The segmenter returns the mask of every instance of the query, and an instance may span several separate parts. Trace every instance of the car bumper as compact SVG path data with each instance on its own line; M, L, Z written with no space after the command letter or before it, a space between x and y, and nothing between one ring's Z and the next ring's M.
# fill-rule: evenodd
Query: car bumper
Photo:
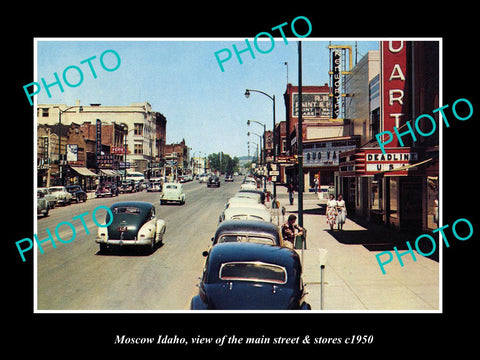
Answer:
M125 240L109 239L105 239L97 237L94 241L99 244L103 244L121 246L133 246L137 245L138 246L151 245L154 238L152 237L136 240Z

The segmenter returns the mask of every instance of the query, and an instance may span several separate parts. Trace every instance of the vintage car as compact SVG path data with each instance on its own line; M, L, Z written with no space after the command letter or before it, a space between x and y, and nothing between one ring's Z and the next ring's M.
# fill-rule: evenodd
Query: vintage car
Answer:
M240 191L245 190L257 190L257 186L252 183L248 182L250 183L242 183L240 187Z
M298 309L307 310L311 309L310 305L303 300L306 294L302 277L302 270L299 256L294 250L283 247L255 243L233 242L228 242L213 246L206 260L203 275L199 284L199 294L192 298L190 308L194 310L288 310Z
M225 182L233 182L234 180L232 174L226 174L225 178Z
M105 182L98 185L95 193L96 197L102 197L109 196L113 197L114 196L118 196L119 191L118 190L117 186L112 182Z
M234 196L248 196L252 194L254 194L260 197L260 201L263 205L265 202L265 200L266 196L264 191L259 189L244 188L244 189L239 190L239 192Z
M201 176L200 174L198 178L199 182L200 183L205 183L207 182L209 178L208 174L201 174Z
M81 201L86 202L87 200L87 195L85 191L84 192L80 185L70 185L66 187L66 189L71 195L72 193L72 200L74 200L78 203Z
M162 181L159 179L150 179L148 183L147 184L147 192L158 192L162 191Z
M134 201L115 202L110 208L113 215L113 220L110 219L110 215L107 213L104 224L111 224L107 227L98 227L97 235L95 241L100 245L100 252L105 252L110 246L142 246L151 252L153 252L157 243L162 243L166 227L164 220L157 218L154 205L148 202Z
M55 195L53 195L50 189L45 187L44 187L37 188L37 191L43 193L44 197L48 202L49 204L49 208L52 209L55 207L56 203L56 199Z
M54 196L56 201L56 205L66 205L71 203L72 199L72 195L68 192L64 186L52 186L54 187L49 187L49 189L50 193Z
M183 191L183 185L179 183L164 183L163 186L162 191L160 195L160 202L162 205L168 202L177 202L181 204L185 204L186 199L186 195Z
M264 205L260 204L256 204L255 206L229 206L229 208L225 209L221 215L219 220L220 222L231 219L236 220L258 220L268 222L272 221L271 213Z
M50 206L48 201L45 197L45 196L44 192L37 190L37 215L38 215L42 214L44 217L48 216L49 210L50 210Z
M207 181L207 187L220 187L220 181L218 177L216 176L210 176Z
M121 193L128 193L126 192L132 193L137 191L137 187L135 183L135 180L131 179L125 179L127 180L123 180L118 190L120 194Z
M241 190L234 195L234 197L239 197L243 198L247 197L249 198L256 199L257 202L260 203L264 204L265 198L263 191L258 190L250 190L252 191L247 190L245 191Z
M228 242L241 242L260 243L279 246L284 246L280 228L275 224L262 221L252 220L226 220L217 227L214 237L211 238L212 244L210 248L216 244ZM208 256L209 251L205 251L201 254Z

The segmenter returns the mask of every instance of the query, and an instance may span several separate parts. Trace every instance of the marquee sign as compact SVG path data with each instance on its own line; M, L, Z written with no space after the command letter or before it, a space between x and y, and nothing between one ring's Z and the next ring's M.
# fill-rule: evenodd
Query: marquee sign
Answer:
M404 176L408 175L409 168L404 168L418 162L418 154L410 151L410 148L400 147L395 148L387 148L385 155L379 148L361 149L356 149L342 154L339 167L340 171L340 176L348 177L349 176L373 176L376 174L385 172L385 176ZM399 169L397 172L395 169Z

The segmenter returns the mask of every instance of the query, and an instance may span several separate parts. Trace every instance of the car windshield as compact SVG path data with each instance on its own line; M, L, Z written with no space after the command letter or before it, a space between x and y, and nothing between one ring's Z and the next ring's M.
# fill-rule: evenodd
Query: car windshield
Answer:
M220 280L234 280L245 281L264 282L280 284L285 284L287 281L287 274L285 268L277 265L260 262L229 262L224 264L220 267L219 276Z
M140 214L141 211L140 208L131 206L127 206L123 207L116 207L112 209L112 213L115 215L116 214L129 214L136 215Z
M256 235L235 235L230 234L226 235L221 235L218 241L219 243L228 242L246 242L259 243L266 244L275 245L275 242L273 238Z
M177 186L175 185L168 185L167 184L166 189L177 189Z

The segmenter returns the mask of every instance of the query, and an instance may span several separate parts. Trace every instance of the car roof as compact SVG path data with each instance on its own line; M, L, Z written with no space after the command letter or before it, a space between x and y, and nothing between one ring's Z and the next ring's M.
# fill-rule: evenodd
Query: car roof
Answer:
M278 237L279 231L278 226L272 223L256 220L226 220L219 224L215 233L215 239L221 234L230 233L236 233L240 232L245 233L267 233Z
M131 206L140 208L142 210L150 210L154 205L148 202L138 201L124 201L120 202L117 202L111 205L110 208L125 207Z
M256 207L228 207L224 212L225 219L229 219L233 216L246 215L259 217L266 220L266 221L270 221L271 219L271 215L269 211L265 209L263 209Z

